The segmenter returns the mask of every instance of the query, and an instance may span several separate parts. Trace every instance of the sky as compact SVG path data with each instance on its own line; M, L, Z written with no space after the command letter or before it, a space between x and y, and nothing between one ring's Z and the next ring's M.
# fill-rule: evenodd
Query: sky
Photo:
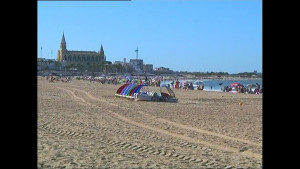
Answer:
M138 48L138 58L143 60L144 64L153 64L154 67L165 67L175 71L206 72L226 72L230 73L251 72L255 71L262 72L262 0L256 0L154 0L134 0L130 1L38 1L37 22L38 26L37 39L37 54L39 58L56 59L63 33L64 33L68 50L99 51L102 43L106 57L106 60L111 62L136 59L136 54L135 50Z

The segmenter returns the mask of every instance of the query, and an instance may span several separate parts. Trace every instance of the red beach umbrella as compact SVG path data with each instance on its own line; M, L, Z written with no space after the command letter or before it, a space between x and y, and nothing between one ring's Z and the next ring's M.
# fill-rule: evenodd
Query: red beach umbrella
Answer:
M239 83L235 82L236 83L232 83L231 86L232 87L243 87L245 86Z

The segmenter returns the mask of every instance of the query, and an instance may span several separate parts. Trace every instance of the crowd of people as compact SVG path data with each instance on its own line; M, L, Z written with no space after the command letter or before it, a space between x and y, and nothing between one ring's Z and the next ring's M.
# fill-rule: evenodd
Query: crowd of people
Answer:
M66 82L70 82L72 80L71 77L64 77L60 76L48 75L50 76L46 76L46 80L48 80L50 82L56 82L54 81L58 82L56 81Z
M147 77L147 76L136 78L134 79L129 77L113 76L102 77L84 76L75 76L74 78L77 80L86 80L90 82L98 82L102 84L112 84L114 85L126 83L132 83L143 84L147 86L149 86L160 87L164 80L163 77ZM169 83L163 83L167 86L173 89L182 89L185 91L189 89L192 90L204 90L204 83L198 84L193 84L193 81L181 80L180 82L179 79L174 79L171 81L168 80ZM234 92L241 93L254 94L258 94L262 93L262 89L258 83L256 83L255 87L251 86L252 87L245 87L242 85L231 87L233 86L224 86L221 90L221 91L226 92ZM72 79L70 76L64 77L57 75L50 74L50 75L45 78L51 82L59 81L64 82L70 82ZM210 86L210 87L212 91L212 86Z
M241 85L235 87L227 86L223 87L225 88L221 88L222 91L225 92L232 92L234 90L238 93L256 94L258 94L262 93L262 88L260 88L260 86L257 82L255 87L249 86L251 87L245 87Z

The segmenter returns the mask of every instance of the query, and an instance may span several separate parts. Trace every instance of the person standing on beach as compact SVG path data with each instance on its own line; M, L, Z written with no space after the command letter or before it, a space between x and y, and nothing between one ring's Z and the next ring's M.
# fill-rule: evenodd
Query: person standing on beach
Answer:
M174 88L174 80L173 79L170 86L172 87L170 88Z
M142 83L141 77L139 80L139 84L142 85L143 81Z
M184 83L184 90L187 91L188 86L188 82L186 80Z
M175 85L176 90L177 89L179 89L179 83L178 78Z
M212 90L212 84L211 86L211 92Z
M256 85L255 94L259 94L260 88L260 86L257 82Z
M146 75L145 80L144 84L147 86L147 90L148 88L148 84L149 86L148 80Z

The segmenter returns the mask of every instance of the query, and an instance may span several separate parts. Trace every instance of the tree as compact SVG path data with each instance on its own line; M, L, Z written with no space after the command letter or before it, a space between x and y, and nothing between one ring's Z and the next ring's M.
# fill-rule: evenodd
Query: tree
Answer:
M74 67L76 66L72 63L65 66L68 70L69 69L76 68Z
M42 71L43 71L45 66L44 65L45 61L44 63L44 59L41 58L39 62L40 62L40 66Z
M79 62L76 66L78 70L82 71L84 67L84 65L80 64Z
M61 70L61 66L62 66L61 62L57 61L55 63L55 69L58 70L56 69Z
M38 69L42 70L42 62L39 58L37 61L37 63Z
M52 69L51 68L51 64L55 63L51 60L48 60L48 68Z

